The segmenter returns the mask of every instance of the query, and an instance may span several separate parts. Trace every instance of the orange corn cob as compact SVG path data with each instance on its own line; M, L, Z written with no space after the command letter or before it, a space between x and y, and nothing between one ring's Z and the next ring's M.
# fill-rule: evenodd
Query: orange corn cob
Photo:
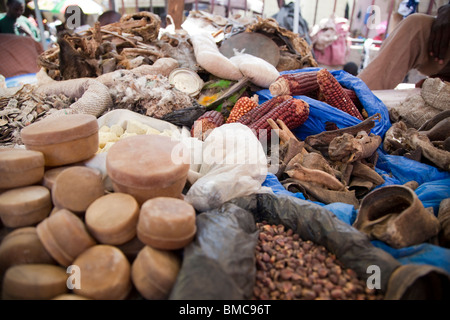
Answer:
M317 81L317 71L305 71L301 72L281 75L275 82L270 85L269 90L273 96L284 95L313 95L319 88Z
M317 75L317 80L320 87L321 95L323 95L325 102L331 106L341 110L361 120L364 120L361 114L344 89L334 77L327 69L321 69Z
M219 112L215 110L211 110L206 112L195 121L191 129L191 136L204 140L214 128L216 128L224 124L224 119L223 115Z
M235 122L245 114L247 113L258 106L258 97L259 96L255 95L251 98L247 97L243 97L239 98L233 107L228 118L227 119L226 123L231 123Z
M262 117L258 120L250 124L249 127L254 130L258 138L260 134L264 132L265 129L267 134L267 139L270 139L271 133L271 127L267 120L270 119L274 120L275 122L279 119L283 121L290 130L294 129L300 126L308 119L309 115L309 105L305 101L298 99L294 98L283 102Z
M245 125L249 125L251 123L256 121L281 103L287 100L292 99L292 96L286 95L282 95L284 96L278 96L266 101L260 105L254 108L241 117L236 121Z

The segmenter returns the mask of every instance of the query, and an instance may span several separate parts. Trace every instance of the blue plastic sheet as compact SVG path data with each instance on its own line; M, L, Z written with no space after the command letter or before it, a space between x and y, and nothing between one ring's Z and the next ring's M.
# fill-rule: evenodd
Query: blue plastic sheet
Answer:
M306 122L299 127L293 130L293 133L303 141L307 136L316 134L325 131L325 122L329 121L334 123L340 128L344 128L356 125L362 121L350 115L323 102L304 96L293 96L296 98L306 101L310 107L310 113ZM378 113L381 117L380 121L376 121L374 127L371 132L384 138L385 133L391 126L388 110L382 101L377 97L371 91L362 80L342 70L330 70L330 72L338 81L341 85L354 91L370 117ZM269 100L273 97L268 89L257 91L259 98L259 103ZM279 74L286 74L321 70L318 68L305 68L305 69L285 71Z
M385 183L376 188L385 186L405 183L414 180L420 185L415 191L418 197L426 208L431 207L437 217L440 201L450 197L450 173L442 171L435 167L400 156L386 154L381 147L377 150L379 157L375 170L385 179ZM310 106L310 115L307 121L293 132L301 141L310 135L314 135L325 131L325 121L334 122L339 128L343 128L356 125L361 121L327 104L305 96L295 96L295 98L304 99ZM341 70L329 70L340 84L347 88L355 91L359 99L370 116L378 113L381 117L381 121L376 121L371 133L381 136L383 140L386 132L391 126L388 110L382 101L377 98L361 80ZM445 248L426 243L399 249L395 249L380 241L373 241L374 245L387 251L403 264L413 263L434 265L450 272L450 249ZM337 216L340 220L352 225L356 218L358 212L352 205L341 203L326 204L314 202L326 208ZM302 199L306 199L302 193L294 193L287 191L273 174L269 174L263 185L272 189L275 194L287 194ZM257 92L260 104L273 97L268 89ZM319 70L317 67L283 72L281 74Z
M381 148L377 149L379 157L377 163L376 168L393 176L399 182L396 184L402 184L414 180L420 185L426 182L428 182L450 178L450 173L437 169L436 167L412 160L405 157L386 154Z
M375 246L382 249L390 254L395 258L402 264L424 264L431 265L442 268L447 272L450 273L450 249L426 243L399 249L395 249L387 245L383 242L378 240L374 240L370 242Z

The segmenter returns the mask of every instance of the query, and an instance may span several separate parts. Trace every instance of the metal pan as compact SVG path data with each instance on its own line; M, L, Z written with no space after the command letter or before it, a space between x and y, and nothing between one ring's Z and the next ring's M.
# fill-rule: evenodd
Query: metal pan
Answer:
M238 50L236 51L242 52L244 49L244 53L250 54L265 60L275 66L278 64L280 57L280 49L274 41L268 37L260 33L250 32L243 32L236 34L223 41L219 49L222 54L228 58L229 58L235 55L233 48Z

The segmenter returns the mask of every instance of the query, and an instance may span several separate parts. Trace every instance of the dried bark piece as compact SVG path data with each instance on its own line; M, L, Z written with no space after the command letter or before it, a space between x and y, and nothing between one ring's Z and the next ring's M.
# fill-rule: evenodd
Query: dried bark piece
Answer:
M322 186L323 186L331 190L335 190L340 191L345 189L345 186L335 177L325 172L320 170L310 169L303 167L300 163L295 163L292 169L286 171L287 174L292 178L302 181L311 182L315 182Z
M369 181L375 184L376 185L380 185L384 183L385 181L377 172L368 166L364 164L359 161L357 161L353 163L352 176L361 178L367 181Z
M350 204L357 208L359 207L359 202L356 197L356 193L354 190L346 191L342 191L330 190L326 188L319 186L314 183L299 180L290 178L285 180L281 182L284 187L289 191L294 192L302 192L305 196L311 200L321 202L325 204L329 204L338 202Z
M421 148L423 156L432 162L439 168L446 171L450 171L450 152L436 148L431 142L427 136L418 132L415 128L411 128L407 130L405 135L406 141L413 149Z
M276 175L279 179L282 174L283 174L287 166L292 159L299 154L303 154L305 151L304 146L304 142L301 142L296 139L291 139L283 145L280 150L280 154L279 169Z
M354 126L337 130L329 131L325 131L318 134L309 136L305 139L305 143L315 149L320 151L324 156L328 156L328 147L333 139L346 133L353 135L353 136L357 134L361 131L365 131L369 134L371 129L375 126L375 120L381 120L381 115L377 113L358 124Z
M328 153L331 160L336 161L340 161L345 163L352 162L367 158L373 154L382 142L382 138L380 136L371 134L372 135L368 135L366 131L361 131L355 136L346 133L332 140L329 146Z

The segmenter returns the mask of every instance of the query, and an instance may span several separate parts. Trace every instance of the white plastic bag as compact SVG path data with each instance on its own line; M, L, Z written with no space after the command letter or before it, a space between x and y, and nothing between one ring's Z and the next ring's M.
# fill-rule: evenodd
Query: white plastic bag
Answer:
M264 182L268 172L268 160L262 145L255 135L248 127L238 123L232 123L223 125L213 130L203 143L203 154L202 163L196 181L190 181L192 185L186 195L184 200L190 203L199 211L206 211L218 207L227 201L237 197L245 196L260 191L265 192L262 183Z
M243 75L249 78L252 83L263 88L268 88L272 83L276 81L280 74L276 67L271 64L265 60L250 54L243 53L235 51L235 55L229 59L233 63L237 66Z
M207 71L217 77L230 80L240 80L243 76L238 67L220 52L212 35L206 32L199 32L197 33L190 34L190 38L194 49L194 53L198 64Z

